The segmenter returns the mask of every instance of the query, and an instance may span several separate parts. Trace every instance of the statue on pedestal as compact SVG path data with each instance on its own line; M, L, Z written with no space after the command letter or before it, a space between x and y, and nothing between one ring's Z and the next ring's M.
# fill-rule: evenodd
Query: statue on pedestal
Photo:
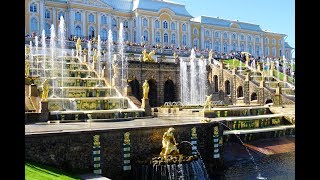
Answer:
M148 55L148 61L151 62L155 62L154 58L153 60L153 55L155 55L155 50L152 50Z
M213 58L213 51L211 50L210 49L209 54L208 60L214 59Z
M30 72L29 74L30 68L30 63L27 61L25 61L25 76L29 76Z
M97 62L99 54L98 56L98 54L97 49L94 49L93 60L93 62Z
M46 79L43 83L42 85L43 89L41 99L43 101L47 101L48 96L49 92L50 85L49 84L48 79Z
M146 62L148 59L148 54L145 48L142 52L143 56L143 62Z
M211 107L212 96L213 98L212 94L208 96L206 96L205 104L204 105L204 109L208 107L210 111Z
M148 80L144 80L146 81L144 82L142 87L143 89L143 99L148 99L149 87L150 89L148 82Z
M172 127L170 127L164 134L162 140L162 151L160 152L160 156L164 156L165 157L169 155L179 155L179 149L177 147L178 144L177 144L173 133L175 129Z
M82 49L81 44L81 40L82 39L78 38L76 44L77 55L78 53L79 55Z

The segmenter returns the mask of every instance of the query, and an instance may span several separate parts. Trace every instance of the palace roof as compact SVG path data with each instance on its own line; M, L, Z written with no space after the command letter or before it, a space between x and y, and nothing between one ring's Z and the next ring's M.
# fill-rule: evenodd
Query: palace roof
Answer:
M286 41L284 44L285 48L294 49L294 48L290 46Z

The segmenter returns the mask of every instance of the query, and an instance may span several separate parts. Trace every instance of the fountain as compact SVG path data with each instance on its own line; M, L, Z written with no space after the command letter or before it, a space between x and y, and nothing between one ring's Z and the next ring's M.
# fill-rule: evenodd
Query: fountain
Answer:
M91 60L90 62L91 54L91 49L92 49L91 45L91 41L88 41L88 45L87 43L88 49L88 55L87 60L88 64L92 65L91 64Z
M101 78L104 78L102 77L101 64L101 42L100 35L98 35L97 48L98 60L97 58L98 70L98 77L100 78L98 86L102 87L100 86L102 86L101 83Z
M124 51L124 43L123 34L124 36L123 28L123 24L121 21L119 31L118 50L118 52L120 56L121 60L121 86L122 94L124 94L127 86L127 65L127 59L125 58Z
M55 92L55 85L56 87L55 79L56 81L55 76L56 78L55 70L56 72L55 64L54 59L55 61L55 51L56 47L55 40L55 29L53 24L52 23L50 30L50 36L51 34L50 40L50 44L51 60L51 65L50 65L51 67L50 76L52 79L52 91L51 95L52 97L56 97Z
M110 73L109 76L109 82L111 82L112 82L112 67L113 67L112 64L113 63L112 58L112 49L113 37L111 29L108 32L108 39L107 43L108 47L108 55L107 57L108 61L107 66L107 70L108 68ZM110 90L110 96L112 95ZM110 89L112 85L112 83L111 84Z
M283 57L283 74L286 75L286 68L287 70L286 65L286 60L284 55Z
M38 77L39 73L38 74L39 67L39 56L38 45L39 41L38 36L35 36L35 54L34 52L36 59L36 74Z
M42 59L43 73L43 77L46 78L46 43L45 30L42 30L41 42L42 46L43 60Z
M175 128L170 127L164 134L162 140L162 151L160 152L160 156L154 157L151 160L141 161L136 162L139 166L136 175L138 179L198 179L204 180L209 179L206 168L199 153L197 149L197 155L192 155L191 152L184 154L180 152L177 146L181 146L179 147L182 148L182 144L186 143L192 146L194 145L187 141L183 141L177 144L173 133Z
M203 104L205 100L205 95L207 87L207 84L206 79L207 73L206 69L207 61L203 59L204 60L200 60L195 57L195 53L193 48L188 62L186 61L181 58L180 63L180 68L181 96L181 100L183 104L188 105L196 105Z
M31 70L30 74L31 78L33 75L33 66L34 68L33 59L33 51L32 53L33 50L32 45L32 41L30 41L30 47L29 45L30 51L29 55L30 67L30 72Z
M61 80L60 84L61 90L61 96L59 97L64 98L64 92L62 88L64 87L64 69L65 69L64 65L66 53L65 52L65 33L66 29L65 28L65 24L63 16L60 17L59 29L59 33L58 33L60 44L60 54L61 72ZM63 99L62 106L62 110L65 110L64 99Z

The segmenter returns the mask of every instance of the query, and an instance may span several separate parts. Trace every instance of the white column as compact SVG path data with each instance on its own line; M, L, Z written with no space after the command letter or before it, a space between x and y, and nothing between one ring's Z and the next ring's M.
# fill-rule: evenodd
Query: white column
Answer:
M224 32L220 31L220 52L223 52L223 38L222 40L223 36L223 33Z
M180 33L179 29L181 29L179 27L180 25L178 21L176 23L176 34L175 32L176 36L176 45L177 47L181 47L180 37Z
M74 32L74 25L75 17L75 13L74 9L69 9L69 25L68 23L69 27L69 38L71 35L75 35Z
M97 35L101 35L100 34L101 20L101 13L97 12L97 18L98 24L97 28L98 26L97 31ZM97 36L97 37L98 37L99 36Z
M215 50L214 49L214 43L215 45L214 36L214 32L216 31L213 31L215 30L211 31L211 40L212 38L211 45L211 49Z
M264 40L263 35L260 35L261 42L260 40L261 44L261 49L260 56L263 57L265 53L264 52L264 48L263 44Z
M231 31L230 33L229 31L229 37L228 35L229 39L229 43L228 47L230 47L228 49L229 53L232 49L232 44L231 46L232 42L232 39L231 41L232 35Z
M45 29L45 8L44 1L42 0L40 2L40 9L39 7L40 11L40 28L39 32L38 36L39 35L41 34L43 29Z
M248 52L248 35L245 35L245 51Z
M257 55L255 49L256 44L255 43L255 39L256 37L254 35L253 40L253 48L252 46L253 53L251 54L256 55Z
M237 50L240 51L240 38L241 34L237 34L236 37L237 35L237 47L238 45Z
M201 36L200 37L201 49L202 49L206 48L204 46L204 30L203 26L200 26L200 30Z
M136 32L137 38L136 36L137 43L141 43L141 35L142 37L141 28L142 30L141 23L141 18L138 14L136 17Z
M187 24L188 36L188 43L187 43L190 48L194 47L192 46L192 42L191 35L192 31L190 23Z
M52 25L53 23L55 30L56 28L56 22L57 20L56 18L57 14L56 16L57 11L56 13L56 9L54 6L52 9Z
M82 18L81 16L82 23L82 36L85 37L86 35L86 30L87 32L86 25L87 20L86 16L86 12L84 9L81 13Z
M154 22L155 20L153 16L151 19L152 22L151 23L152 28L151 29L152 37L150 43L151 44L155 45L154 41L155 43L155 38L154 34L155 34Z

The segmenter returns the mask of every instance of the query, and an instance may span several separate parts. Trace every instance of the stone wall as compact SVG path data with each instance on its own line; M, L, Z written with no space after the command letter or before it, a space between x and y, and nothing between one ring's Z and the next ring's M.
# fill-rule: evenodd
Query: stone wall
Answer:
M153 157L158 156L161 151L162 145L161 143L163 134L170 127L160 127L154 128L149 128L126 129L116 130L112 130L85 132L63 133L52 134L30 135L25 135L25 157L26 161L32 161L60 168L75 174L86 173L93 173L93 135L100 135L100 139L101 165L102 175L112 179L122 179L126 177L134 177L137 161L143 161ZM213 159L214 149L213 134L214 130L214 126L219 126L219 136L222 140L222 126L214 123L202 124L174 126L176 132L174 132L177 143L184 141L191 141L191 128L196 127L197 139L197 147L207 167L212 167L222 162L222 153L219 159ZM130 160L131 170L124 170L124 151L123 147L124 139L124 133L130 132ZM219 147L219 153L223 151L223 146Z

